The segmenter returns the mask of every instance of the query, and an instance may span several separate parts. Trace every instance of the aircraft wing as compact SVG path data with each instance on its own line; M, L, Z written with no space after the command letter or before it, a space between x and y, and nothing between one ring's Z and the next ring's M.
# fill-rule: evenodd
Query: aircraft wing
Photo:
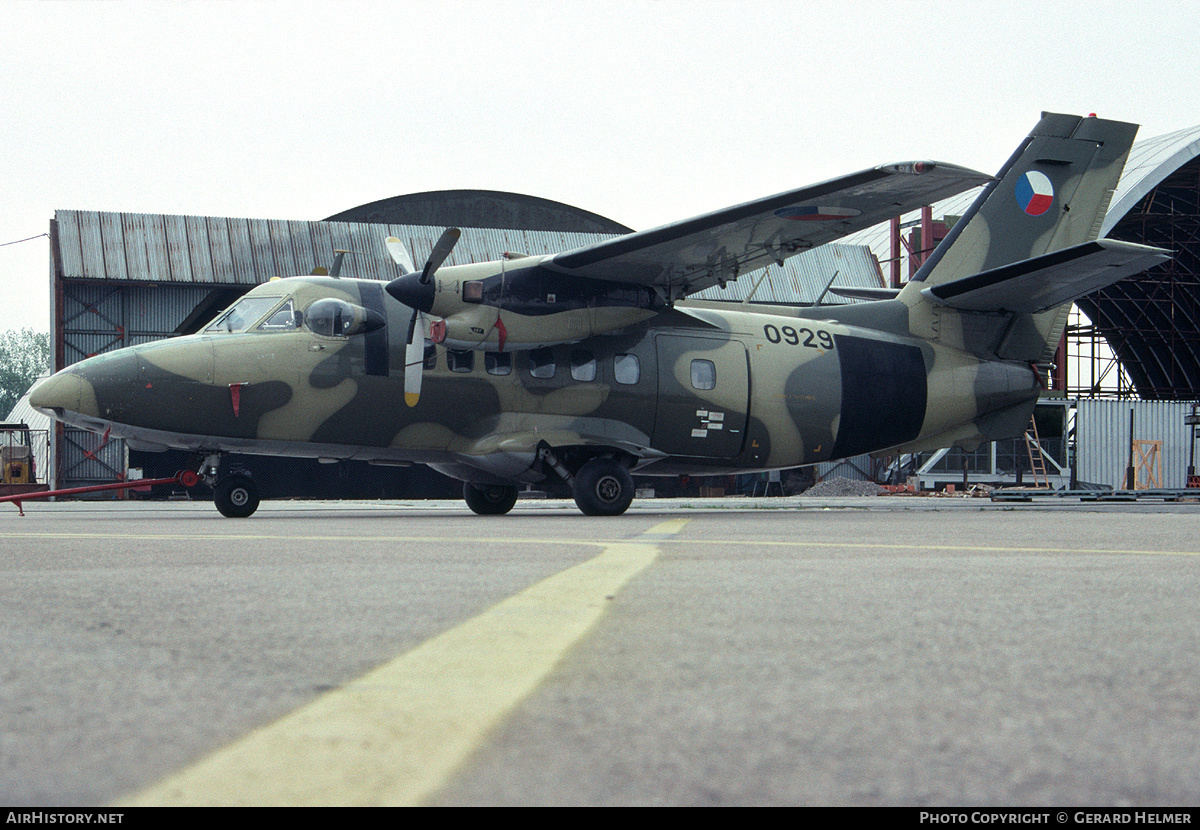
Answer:
M830 286L829 292L845 298L875 301L894 299L898 296L900 289L891 288L851 287L834 287Z
M543 267L572 276L653 286L671 301L782 260L786 257L823 244L989 181L990 176L961 167L936 162L912 162L878 167L659 227L557 254L542 263Z
M1160 248L1109 239L1099 239L953 281L923 289L921 293L940 304L967 311L1037 313L1077 299L1127 277L1141 272L1170 258L1170 252Z

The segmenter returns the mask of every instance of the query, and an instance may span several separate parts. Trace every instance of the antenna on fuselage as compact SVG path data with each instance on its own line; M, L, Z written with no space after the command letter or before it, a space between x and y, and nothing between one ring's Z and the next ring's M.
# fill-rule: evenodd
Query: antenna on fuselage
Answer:
M344 258L347 253L355 253L354 251L335 249L335 257L331 268L327 269L322 266L317 266L312 270L311 275L322 276L330 276L335 278L339 277Z
M825 295L829 292L831 287L839 272L838 270L835 270L833 274L825 286L824 290L821 293L814 304L814 307L819 307Z

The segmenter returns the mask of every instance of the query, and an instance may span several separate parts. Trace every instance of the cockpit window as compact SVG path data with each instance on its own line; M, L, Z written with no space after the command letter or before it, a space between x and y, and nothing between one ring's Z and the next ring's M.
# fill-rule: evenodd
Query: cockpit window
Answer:
M276 297L244 297L222 314L204 330L207 332L240 332L246 330L256 323L279 302L280 298Z
M300 314L296 311L293 300L290 298L259 325L259 329L270 331L294 330L300 328Z

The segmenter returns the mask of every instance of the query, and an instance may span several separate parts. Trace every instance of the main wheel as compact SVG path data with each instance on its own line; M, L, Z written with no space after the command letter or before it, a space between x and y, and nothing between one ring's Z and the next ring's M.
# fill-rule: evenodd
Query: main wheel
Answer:
M611 516L623 514L630 505L634 494L634 487L631 475L625 467L608 458L596 458L584 464L574 478L574 498L580 510L586 515Z
M514 485L488 485L478 486L468 482L464 482L463 495L468 507L477 514L484 515L500 515L509 512L515 504L518 496L518 488Z
M214 502L221 515L233 518L243 518L252 515L259 505L260 501L256 485L249 476L242 474L232 474L218 481L214 489Z

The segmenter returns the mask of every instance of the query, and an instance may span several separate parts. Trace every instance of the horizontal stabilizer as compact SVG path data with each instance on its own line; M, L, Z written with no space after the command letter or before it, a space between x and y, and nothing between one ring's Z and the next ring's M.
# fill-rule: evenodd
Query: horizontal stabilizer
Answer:
M1068 303L1129 276L1137 274L1170 258L1169 252L1160 248L1108 239L1100 239L923 289L922 295L939 304L966 311L1037 313Z

